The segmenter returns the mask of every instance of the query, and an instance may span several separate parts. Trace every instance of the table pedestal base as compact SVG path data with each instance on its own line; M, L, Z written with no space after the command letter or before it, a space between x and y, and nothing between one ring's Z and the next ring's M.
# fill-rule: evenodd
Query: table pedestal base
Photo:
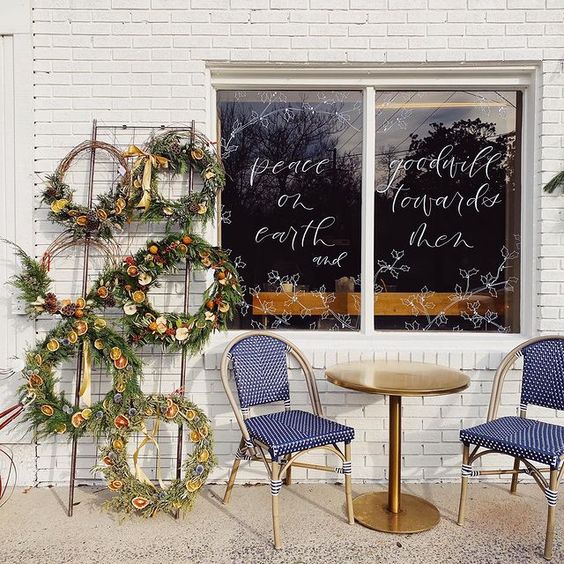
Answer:
M354 499L353 503L355 516L355 520L366 527L383 532L398 533L416 533L431 529L438 524L440 517L438 509L432 504L421 498L406 494L401 494L401 510L396 515L388 510L388 492L374 492L361 495Z

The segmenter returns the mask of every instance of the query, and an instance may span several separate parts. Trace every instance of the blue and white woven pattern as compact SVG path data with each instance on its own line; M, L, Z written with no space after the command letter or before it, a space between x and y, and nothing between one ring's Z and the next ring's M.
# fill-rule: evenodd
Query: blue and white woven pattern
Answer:
M524 357L522 390L521 395L521 404L530 404L557 409L564 409L564 339L548 339L533 343L524 348L522 352Z
M289 391L287 361L286 357L287 345L283 342L275 338L263 335L252 335L236 343L231 349L229 355L232 362L233 370L241 408L246 408L257 405L280 401L288 401L290 397Z
M546 488L545 491L545 495L547 499L548 505L553 507L556 506L558 499L558 491L555 491L548 488Z
M554 469L559 468L564 449L564 427L534 420L518 417L503 417L480 425L460 431L460 440L466 444L472 444L495 450L499 452L549 465Z
M270 456L276 461L286 454L316 447L329 445L340 442L350 442L354 437L354 429L305 411L297 410L292 410L251 417L246 420L247 427L252 438L268 446Z
M245 449L238 449L235 455L235 458L239 460L251 460L252 456L247 453L249 452Z
M335 469L336 473L341 474L347 475L352 473L352 462L350 461L344 461L342 467L336 467Z
M282 485L282 480L280 479L278 480L271 480L271 494L272 496L276 496L280 493Z
M461 471L461 472L462 477L474 477L479 475L479 471L478 470L474 470L471 465L466 464L462 464Z

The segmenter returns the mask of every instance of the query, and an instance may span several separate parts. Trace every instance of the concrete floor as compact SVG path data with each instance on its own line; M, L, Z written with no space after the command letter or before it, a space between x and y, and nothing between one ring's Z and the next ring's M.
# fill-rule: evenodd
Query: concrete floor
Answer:
M459 487L455 484L438 484L404 485L404 492L423 496L437 505L443 517L437 528L427 532L408 535L393 535L376 532L357 525L349 526L344 519L344 494L341 486L298 484L282 490L281 498L283 551L272 549L269 487L263 486L239 486L235 488L230 505L226 507L219 501L225 486L209 486L203 492L192 513L177 521L165 515L146 520L134 516L123 521L103 509L102 504L109 494L97 487L81 487L76 490L74 518L67 518L65 510L66 488L38 488L16 491L9 502L0 509L0 562L83 563L177 562L204 563L438 563L457 562L480 563L521 563L542 562L546 508L544 497L536 485L521 485L518 496L511 496L504 485L475 483L470 486L468 517L464 528L455 524ZM553 563L564 562L564 528L559 519ZM354 495L383 488L377 486L354 485Z

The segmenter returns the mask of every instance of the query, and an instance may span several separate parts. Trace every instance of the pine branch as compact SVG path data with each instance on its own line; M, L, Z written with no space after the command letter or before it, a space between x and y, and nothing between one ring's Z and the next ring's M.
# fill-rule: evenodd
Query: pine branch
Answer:
M564 188L564 171L562 171L556 175L544 186L544 190L548 193L553 193L556 189L560 188Z
M13 276L9 283L19 291L19 297L28 304L35 301L38 295L47 293L51 284L51 280L45 268L37 261L31 257L17 244L5 239L0 240L14 247L17 255L21 261L23 267L21 273Z

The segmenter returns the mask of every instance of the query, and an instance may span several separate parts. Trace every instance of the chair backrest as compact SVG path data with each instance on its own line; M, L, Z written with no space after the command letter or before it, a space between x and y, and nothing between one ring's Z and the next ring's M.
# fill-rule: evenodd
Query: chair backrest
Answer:
M521 398L521 405L534 405L557 409L564 409L564 338L549 338L529 344L523 347L522 352L524 359Z
M281 401L289 404L290 396L288 377L287 353L289 349L288 345L282 341L272 336L261 334L263 335L251 335L239 341L232 346L228 354L232 364L232 368L241 407L245 409L253 406Z
M228 344L221 360L220 371L223 385L244 436L248 439L248 433L244 420L249 414L248 409L253 406L282 401L289 407L290 394L288 376L288 355L296 360L304 375L313 411L317 415L323 415L321 404L313 370L305 355L292 343L280 335L265 331L251 331L238 336ZM231 364L239 401L237 405L229 383L229 364Z
M488 421L496 418L505 376L518 358L523 357L523 369L521 395L520 400L521 416L525 416L528 405L534 405L556 409L564 409L564 336L550 335L530 339L522 343L509 352L502 361L495 375L488 413Z

